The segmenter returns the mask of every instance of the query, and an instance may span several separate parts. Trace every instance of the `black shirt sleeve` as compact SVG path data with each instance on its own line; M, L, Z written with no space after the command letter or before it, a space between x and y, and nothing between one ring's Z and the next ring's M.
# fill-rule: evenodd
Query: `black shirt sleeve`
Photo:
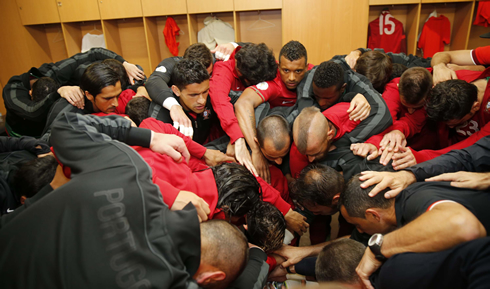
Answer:
M41 140L30 137L25 136L20 138L8 137L2 136L4 137L0 137L0 152L9 152L22 150L26 150L32 153L36 154L49 153L50 149L49 145L45 142Z
M175 65L177 63L181 60L181 57L171 57L161 61L158 65L154 72L149 77L145 85L146 88L152 101L158 103L159 105L163 105L163 102L169 97L174 96L169 86L171 81L172 72Z
M249 259L247 264L244 270L241 274L228 288L239 289L260 289L264 288L266 281L268 273L269 267L265 261L268 258L265 252L258 248L253 247L249 249Z
M451 151L434 159L416 165L406 169L414 174L418 181L423 181L427 178L445 173L461 171L478 172L486 172L490 171L490 136L485 136L474 144L464 149Z

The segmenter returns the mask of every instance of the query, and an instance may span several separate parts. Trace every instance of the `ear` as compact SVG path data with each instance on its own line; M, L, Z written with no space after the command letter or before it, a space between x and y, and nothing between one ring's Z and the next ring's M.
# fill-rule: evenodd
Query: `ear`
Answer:
M341 88L340 91L342 94L346 88L347 84L348 83L344 83Z
M477 112L480 108L481 104L479 101L475 101L472 106L471 111L473 114Z
M336 207L338 203L340 197L340 193L338 193L334 195L332 201L332 205Z
M21 196L20 199L20 203L23 205L24 204L26 199L27 199L26 196Z
M223 280L226 278L226 274L222 271L214 271L210 272L208 271L202 273L198 275L195 279L199 285L206 285L214 283L214 282Z
M329 124L329 129L327 133L327 139L330 140L334 138L336 133L335 128L334 130L334 125L330 123Z
M366 210L365 214L365 218L368 220L373 220L373 219L378 222L380 221L380 216L378 212L374 209L372 208L370 208Z
M177 86L173 85L172 86L171 88L174 94L179 97L181 96L181 92Z
M32 90L33 89L29 90L29 94L31 97L32 99Z
M93 102L94 100L93 94L92 96L88 91L85 91L85 95L87 98L89 100Z

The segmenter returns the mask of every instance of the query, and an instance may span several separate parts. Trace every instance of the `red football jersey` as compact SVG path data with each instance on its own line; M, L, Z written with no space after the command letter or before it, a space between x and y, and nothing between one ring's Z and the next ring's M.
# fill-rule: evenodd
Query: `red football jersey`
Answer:
M436 53L444 50L444 44L450 44L450 23L448 18L443 15L436 17L432 17L426 22L424 26L418 43L418 47L422 49L424 58L432 57Z
M383 48L385 52L401 53L400 52L406 53L406 37L404 33L403 24L398 20L393 17L388 10L384 10L386 11L382 11L379 17L369 23L369 30L368 43L367 47L371 49L379 48Z
M476 16L473 25L477 25L481 26L488 27L490 26L490 2L486 1L479 1L478 4L478 8Z

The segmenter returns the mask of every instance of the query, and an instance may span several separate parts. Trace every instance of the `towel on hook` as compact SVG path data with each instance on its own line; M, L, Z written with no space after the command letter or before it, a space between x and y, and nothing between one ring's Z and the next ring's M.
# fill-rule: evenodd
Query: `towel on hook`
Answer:
M176 36L180 34L179 33L180 29L175 21L172 17L168 17L166 21L165 26L163 32L166 44L172 54L172 55L177 56L179 51L178 47L180 43L176 41Z

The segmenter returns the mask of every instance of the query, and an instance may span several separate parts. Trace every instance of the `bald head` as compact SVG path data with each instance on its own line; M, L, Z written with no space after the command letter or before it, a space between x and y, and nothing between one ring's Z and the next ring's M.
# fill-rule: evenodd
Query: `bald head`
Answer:
M264 148L264 143L266 140L270 141L273 146L275 150L279 151L284 149L290 142L290 130L289 125L286 119L279 115L271 115L266 117L260 121L257 127L257 139L260 146Z
M296 119L293 125L293 135L294 141L300 153L305 154L312 148L316 148L328 141L329 124L325 116L321 113L319 108L314 107L308 107L303 109Z
M225 288L240 275L246 265L248 258L248 244L244 235L234 225L222 220L212 220L201 223L201 263L197 273L193 276L202 288ZM217 272L225 273L220 275Z
M256 141L258 144L264 156L270 161L278 164L282 164L282 159L289 151L290 145L291 145L290 128L289 124L284 117L277 115L270 115L260 121L257 127Z

